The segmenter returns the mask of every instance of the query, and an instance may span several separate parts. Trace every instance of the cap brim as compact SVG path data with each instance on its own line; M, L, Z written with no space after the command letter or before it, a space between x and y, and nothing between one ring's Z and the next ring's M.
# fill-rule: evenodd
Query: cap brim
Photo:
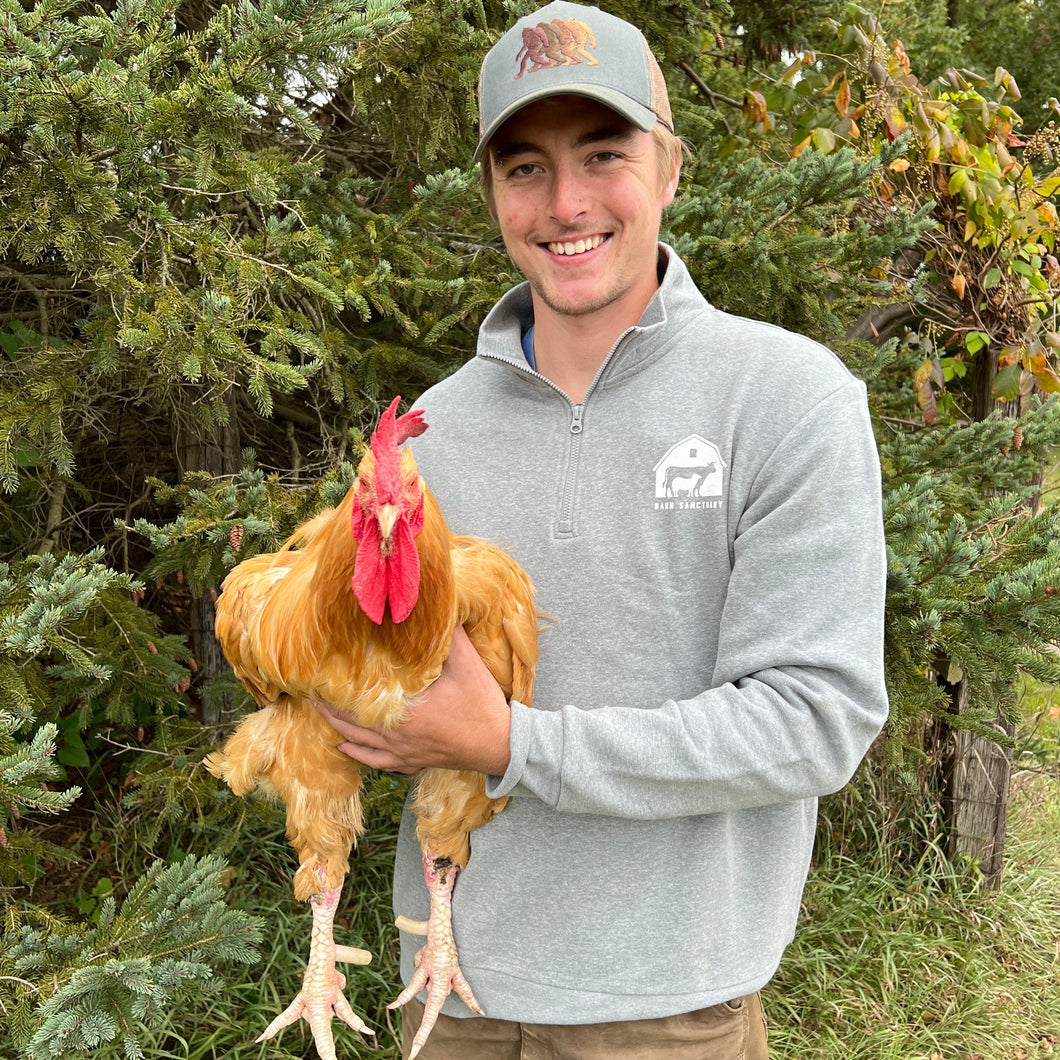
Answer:
M559 95L574 95L592 99L602 103L627 119L644 132L650 131L659 119L655 112L616 90L593 84L568 83L545 88L520 96L518 100L500 112L483 132L473 155L473 161L477 163L483 155L490 140L505 122L517 112L533 102Z

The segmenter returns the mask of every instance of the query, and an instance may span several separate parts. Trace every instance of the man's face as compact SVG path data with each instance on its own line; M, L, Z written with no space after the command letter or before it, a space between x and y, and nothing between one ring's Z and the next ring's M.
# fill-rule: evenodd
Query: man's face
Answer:
M538 315L544 306L560 316L577 317L595 313L614 313L637 320L657 287L657 242L662 209L674 199L677 171L664 185L659 172L656 143L650 133L643 132L606 106L581 96L558 96L527 105L506 122L489 145L496 217L509 254L531 283Z

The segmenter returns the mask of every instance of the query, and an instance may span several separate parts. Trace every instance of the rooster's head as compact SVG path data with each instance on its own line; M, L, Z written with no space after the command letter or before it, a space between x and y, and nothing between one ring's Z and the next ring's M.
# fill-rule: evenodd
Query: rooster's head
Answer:
M382 415L358 470L352 515L352 531L358 545L352 579L352 590L362 610L376 624L382 624L386 603L393 622L400 623L407 618L418 600L420 567L415 538L424 525L423 484L411 452L402 452L400 446L408 439L422 434L427 427L420 410L412 410L397 418L398 396Z

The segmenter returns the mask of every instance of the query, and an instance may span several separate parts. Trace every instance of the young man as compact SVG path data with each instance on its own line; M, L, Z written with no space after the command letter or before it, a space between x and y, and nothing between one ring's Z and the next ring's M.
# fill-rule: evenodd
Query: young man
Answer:
M430 429L415 445L418 462L455 532L482 535L510 550L536 582L540 610L556 619L541 638L534 709L507 702L464 636L457 636L447 668L403 726L389 735L336 722L354 756L370 765L410 772L434 764L490 773L489 794L513 796L502 815L474 834L471 862L455 886L454 927L463 972L489 1018L475 1018L453 994L421 1057L763 1058L767 1047L757 992L770 980L793 933L813 842L817 797L845 785L887 716L881 657L885 568L878 464L862 387L824 347L780 329L720 312L707 304L673 250L657 242L661 213L675 195L681 161L662 75L639 30L609 14L560 0L521 20L489 51L480 73L481 157L490 204L509 252L529 281L504 296L481 327L477 358L421 398ZM426 894L410 821L399 842L394 908L426 916ZM405 981L421 939L402 936Z

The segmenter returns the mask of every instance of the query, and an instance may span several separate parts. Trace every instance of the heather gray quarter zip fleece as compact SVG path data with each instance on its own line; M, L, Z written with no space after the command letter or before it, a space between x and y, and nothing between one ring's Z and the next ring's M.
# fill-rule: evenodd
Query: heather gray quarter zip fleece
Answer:
M431 428L413 443L419 466L454 532L484 536L510 551L534 579L540 611L553 618L543 634L533 709L512 703L511 767L489 783L490 794L513 796L502 815L472 835L472 857L454 893L454 931L464 972L488 1016L525 1022L578 1023L659 1017L712 1005L759 989L771 978L793 933L812 848L818 797L846 784L888 713L882 663L885 566L879 466L862 386L825 347L775 327L722 313L705 302L675 252L661 244L666 276L639 324L620 337L579 407L526 363L519 341L532 319L526 284L503 297L481 327L477 357L418 401ZM394 910L426 919L428 903L412 822L407 814L399 837ZM402 969L407 982L421 938L402 935ZM470 1015L453 995L443 1011Z

